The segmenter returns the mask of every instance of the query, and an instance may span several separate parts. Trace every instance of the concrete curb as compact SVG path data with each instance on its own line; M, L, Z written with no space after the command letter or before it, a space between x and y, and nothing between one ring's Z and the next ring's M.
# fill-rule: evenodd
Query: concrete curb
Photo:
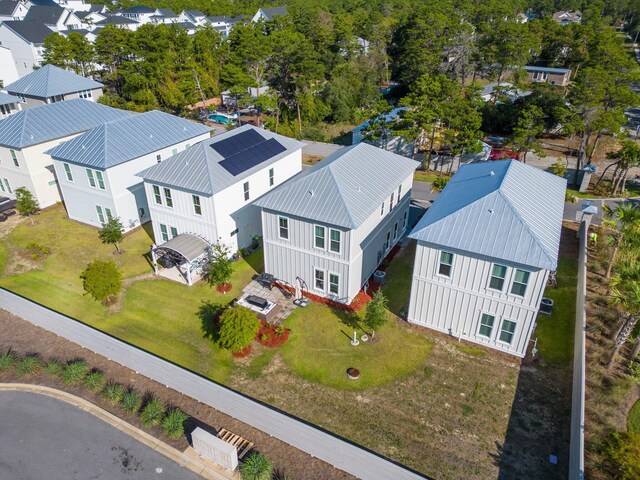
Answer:
M208 480L240 480L240 475L236 472L230 472L200 457L198 453L191 447L181 452L147 433L84 399L60 390L38 385L14 383L0 383L0 391L17 391L45 395L70 404L92 415L142 443L153 450Z

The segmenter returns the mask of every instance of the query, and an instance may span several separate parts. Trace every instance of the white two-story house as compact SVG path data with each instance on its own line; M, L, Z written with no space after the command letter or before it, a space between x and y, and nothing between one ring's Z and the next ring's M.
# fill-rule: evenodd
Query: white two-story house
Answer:
M521 357L525 356L549 273L557 268L566 186L566 180L536 168L511 160L469 164L460 168L435 202L410 234L417 244L408 317L409 322L420 325Z
M374 272L385 256L403 235L407 227L414 170L419 166L418 162L366 144L362 143L338 151L300 174L255 202L262 210L265 271L280 280L310 293L344 303L350 303Z
M249 246L256 235L260 236L262 232L260 211L252 202L301 171L302 150L303 144L293 139L251 126L246 125L195 145L188 150L139 173L143 179L150 209L155 241L159 245L182 233L195 234L205 239L209 244L220 243L229 247L232 252Z
M0 195L13 198L15 189L25 187L35 195L41 208L53 205L61 199L51 157L45 152L61 143L103 123L134 115L130 112L116 109L98 103L77 99L19 111L0 121Z
M150 111L100 125L84 134L61 144L47 152L52 158L67 212L70 218L99 228L110 217L120 218L126 232L150 220L149 211L142 181L136 175L140 170L154 165L202 140L209 138L211 129L198 123L158 111Z

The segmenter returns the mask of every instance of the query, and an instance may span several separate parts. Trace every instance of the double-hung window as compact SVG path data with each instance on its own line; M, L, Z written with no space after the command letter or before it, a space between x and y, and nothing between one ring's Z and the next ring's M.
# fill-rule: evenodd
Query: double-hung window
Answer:
M391 211L393 208L394 202L394 198L395 192L392 192L391 194L390 201L390 205L389 210Z
M15 152L12 148L10 151L10 154L12 158L13 162L16 167L18 167L20 166Z
M160 230L163 243L169 240L168 229L167 231L167 226L163 224L160 224Z
M393 235L393 239L396 240L398 235L398 224L397 221L394 225Z
M173 204L171 191L170 189L165 187L166 188L163 188L165 203L166 207L173 208Z
M289 219L285 217L279 217L279 238L284 239L289 239L289 222L288 224Z
M329 276L329 292L333 294L338 295L339 293L339 276L336 274L330 273Z
M491 339L491 336L495 319L495 316L487 314L482 314L480 324L479 331L479 335L484 336Z
M95 171L97 181L99 189L104 190L105 190L105 185L103 177L102 172L98 171Z
M107 220L111 220L113 218L111 210L109 208L96 205L96 210L98 218L100 222L100 223L105 224Z
M517 269L514 278L511 290L511 293L518 296L524 296L525 294L529 279L530 272L522 270Z
M401 199L402 184L400 184L398 188L397 199L398 197L398 203L400 203Z
M438 270L438 274L447 277L451 277L451 273L452 269L454 255L449 252L441 251L439 265Z
M3 178L2 180L6 189L6 191L10 194L14 193L13 192L8 179L7 178Z
M162 205L162 198L160 190L160 187L156 185L154 185L152 186L154 197L155 203L159 205Z
M73 182L73 177L72 172L68 163L64 163L63 165L66 177L69 182Z
M324 291L325 289L325 274L324 270L316 269L315 268L314 279L314 287L317 289Z
M200 201L200 197L196 195L192 195L193 205L194 209L194 213L201 216L202 214L201 206Z
M500 332L499 339L502 342L506 343L511 344L513 339L516 327L516 323L512 321L508 320L503 320Z
M171 238L173 238L177 236L178 234L176 227L170 227Z
M96 171L87 168L86 171L89 184L92 188L98 188L105 191L105 185L103 177L102 172L96 170Z
M91 187L96 188L96 184L94 176L93 170L87 168L86 171L88 180Z
M315 248L323 249L324 250L325 249L326 237L326 229L325 227L316 225L314 229L315 230L314 239L314 244Z
M502 291L504 285L507 267L499 264L494 264L492 268L491 279L490 277L489 288L492 289Z
M338 230L330 229L330 251L336 253L340 253L341 249L341 232Z
M268 174L269 172L269 185L270 187L274 185L274 168L270 168Z
M244 200L247 201L250 199L249 184L249 182L244 182L243 186L244 196Z
M390 247L390 242L391 232L387 232L385 244L384 242L384 252L388 251L388 250Z

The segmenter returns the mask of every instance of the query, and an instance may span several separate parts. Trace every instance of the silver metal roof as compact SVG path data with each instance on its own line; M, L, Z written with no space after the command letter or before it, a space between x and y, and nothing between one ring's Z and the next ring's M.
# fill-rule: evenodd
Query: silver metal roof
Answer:
M46 152L56 159L103 169L118 165L147 154L193 138L211 131L211 128L196 122L155 110L119 119L100 125L84 134L62 143Z
M555 270L557 265L566 186L566 180L545 171L511 160L469 164L461 167L411 233L410 237L428 244L507 261L527 266Z
M16 113L5 119L0 121L0 145L12 148L23 148L86 131L106 122L135 115L131 112L117 109L94 102L81 99L76 99L44 105L39 107L26 109Z
M179 254L188 261L191 262L200 257L208 251L211 246L206 240L196 235L185 233L176 236L157 247L160 249L170 250Z
M44 98L87 90L102 88L102 84L93 80L84 77L50 64L47 64L12 83L4 88L11 94L21 94L33 97Z
M239 128L235 129L201 142L184 151L137 174L148 182L157 183L210 196L225 189L260 170L272 164L304 146L302 142L250 125L245 125ZM234 176L221 166L220 162L225 158L210 146L248 130L254 130L266 139L274 138L287 149L286 150L238 175Z
M365 143L339 150L311 168L304 171L254 202L257 206L282 213L352 229L356 228L364 222L374 211L379 210L380 206L419 165L417 161L389 152Z
M6 93L2 92L0 92L0 105L3 105L20 102L20 99L16 97Z

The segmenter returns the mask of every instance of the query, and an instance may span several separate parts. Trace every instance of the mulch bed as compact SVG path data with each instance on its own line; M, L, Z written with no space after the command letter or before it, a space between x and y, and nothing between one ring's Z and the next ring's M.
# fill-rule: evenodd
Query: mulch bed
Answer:
M248 357L252 352L252 345L250 345L238 352L232 352L232 356L237 359L242 358Z
M83 358L90 366L103 372L107 378L115 380L124 385L133 387L140 392L149 392L169 406L174 406L179 408L191 417L189 430L199 425L216 429L225 428L255 443L255 449L265 454L273 463L277 470L296 479L340 480L355 478L348 474L234 418L201 403L107 359L6 312L0 310L0 351L11 349L19 356L35 352L44 360L57 359L62 362ZM80 386L66 386L58 379L42 373L32 377L18 377L13 369L8 372L0 373L0 381L38 384L62 390L86 399L141 429L159 438L181 451L185 450L189 444L187 438L169 440L162 436L157 428L148 429L142 426L137 416L125 412L118 406L114 406L104 400L100 394L91 392Z
M290 329L284 329L268 323L263 320L256 335L256 340L262 345L268 348L276 348L286 343L290 335ZM277 332L282 332L279 336Z
M222 294L229 292L232 288L232 284L228 283L226 284L224 284L216 286L216 290L220 293L224 293Z

